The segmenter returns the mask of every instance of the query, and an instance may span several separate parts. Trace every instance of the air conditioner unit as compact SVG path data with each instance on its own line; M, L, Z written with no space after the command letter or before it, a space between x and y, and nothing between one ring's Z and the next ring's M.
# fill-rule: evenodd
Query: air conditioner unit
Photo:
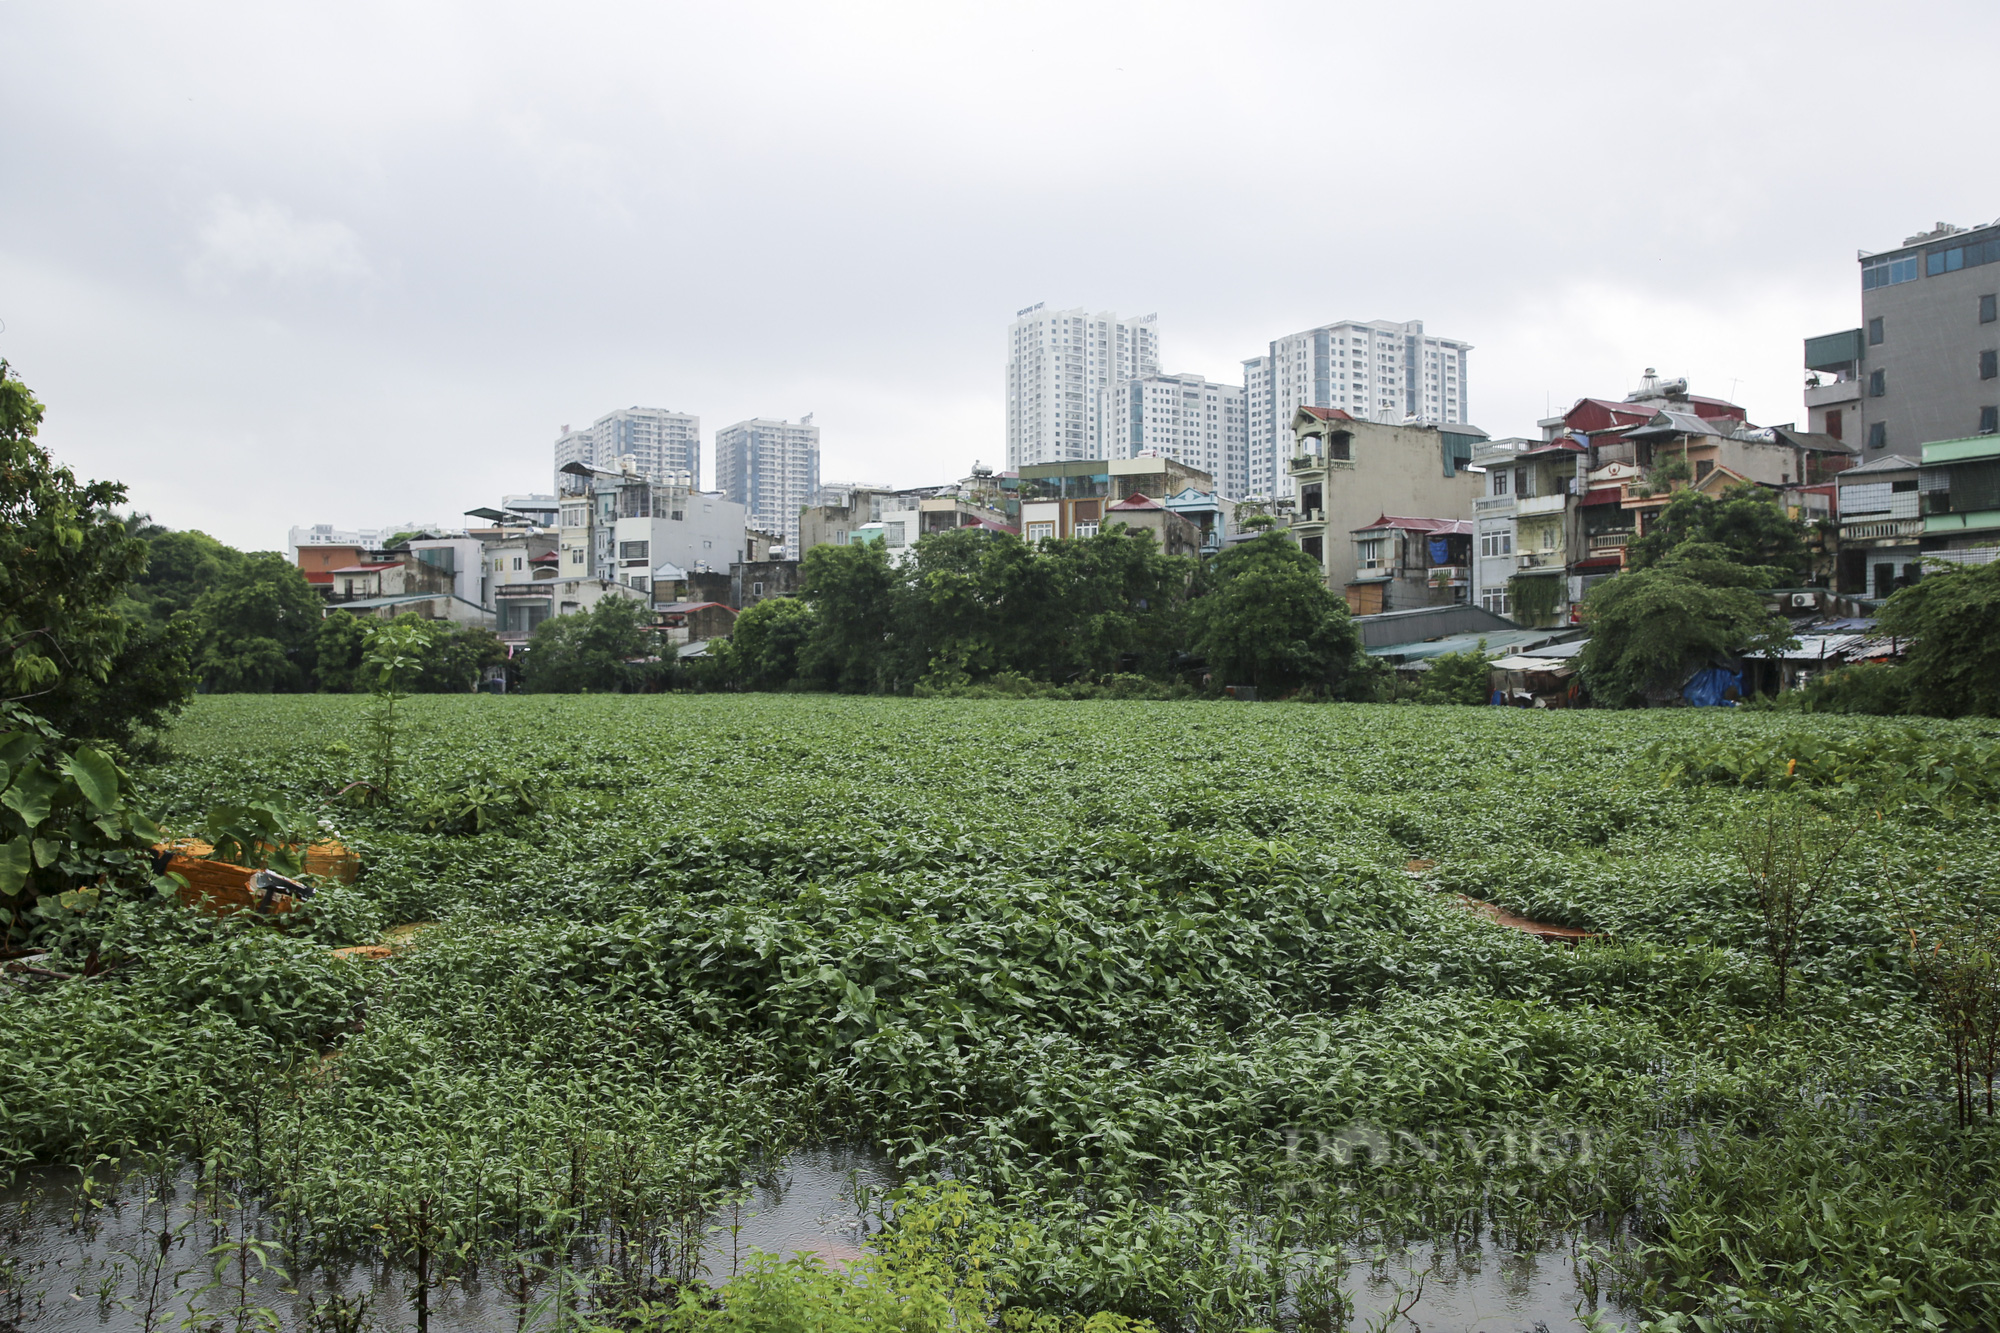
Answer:
M1791 605L1796 608L1809 608L1815 606L1817 600L1815 594L1809 593L1793 593L1791 597Z

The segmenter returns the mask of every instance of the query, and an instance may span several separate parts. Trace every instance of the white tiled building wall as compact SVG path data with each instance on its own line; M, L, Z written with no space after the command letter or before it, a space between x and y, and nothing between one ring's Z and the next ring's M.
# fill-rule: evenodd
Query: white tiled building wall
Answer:
M798 558L800 508L809 503L819 490L820 434L809 415L798 423L782 420L752 419L720 429L715 436L715 488L730 500L747 507L752 525L764 530L784 533L788 558Z
M1248 485L1243 387L1214 382L1195 374L1149 376L1120 382L1103 390L1099 407L1107 438L1107 459L1133 458L1150 451L1208 472L1224 495L1241 498Z
M640 473L655 481L700 487L700 418L696 415L655 408L635 407L611 412L597 419L589 428L573 431L566 428L553 446L558 494L562 493L561 469L567 462L578 461L615 469L621 456L632 455Z
M1039 305L1021 311L1010 329L1006 380L1008 469L1036 463L1110 457L1101 407L1102 390L1119 381L1154 376L1160 370L1155 315L1121 319L1111 312L1091 314L1081 308L1052 312Z
M1359 418L1392 423L1466 423L1468 343L1426 335L1422 321L1341 321L1272 341L1266 355L1244 361L1244 379L1248 416L1248 494L1268 497L1291 493L1285 462L1292 448L1291 417L1299 405L1340 408Z

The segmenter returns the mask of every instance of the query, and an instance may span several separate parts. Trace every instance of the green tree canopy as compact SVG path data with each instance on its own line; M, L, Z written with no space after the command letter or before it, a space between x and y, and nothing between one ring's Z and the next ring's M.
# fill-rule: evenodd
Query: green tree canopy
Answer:
M1916 711L1943 716L2000 716L2000 562L1928 571L1918 583L1892 594L1878 616L1877 631L1910 640L1903 665L1897 669L1909 688L1911 705Z
M1630 543L1627 554L1631 569L1645 569L1659 564L1684 543L1699 543L1723 553L1721 558L1743 566L1771 568L1776 573L1766 587L1782 585L1800 576L1809 564L1805 525L1787 515L1773 490L1751 483L1738 483L1716 497L1689 487L1679 490L1657 514L1647 532Z
M814 611L814 630L800 658L804 676L815 684L851 693L885 692L895 688L897 675L892 634L898 577L881 542L868 542L854 545L815 547L807 551L800 565L800 596Z
M1265 694L1310 685L1334 694L1354 693L1370 679L1358 632L1344 600L1326 588L1318 562L1298 548L1287 532L1269 530L1218 555L1212 563L1213 589L1192 602L1189 613L1196 646L1225 684L1252 684Z
M529 641L523 668L523 685L530 692L559 693L605 693L637 691L660 670L642 660L658 656L663 649L645 604L634 598L606 596L588 611L549 618L536 627Z
M18 702L69 735L105 735L104 691L129 643L133 624L120 607L126 588L146 565L146 542L132 535L114 509L127 495L118 482L81 482L35 441L44 412L31 391L0 361L0 591L0 701Z
M289 692L309 689L313 680L312 644L324 614L324 603L296 566L275 551L244 554L216 585L196 598L192 611L202 635L197 667L205 688L213 692Z
M794 597L773 597L760 602L742 612L735 623L729 643L729 660L737 681L746 688L761 690L781 689L798 676L800 656L813 632L814 614L810 606Z
M1790 641L1789 624L1767 611L1758 595L1744 587L1715 586L1692 575L1704 571L1712 553L1696 553L1701 559L1678 562L1671 559L1658 568L1627 571L1590 589L1581 611L1592 634L1580 657L1581 674L1594 699L1624 708L1674 697L1690 673L1718 658L1730 658Z
M146 568L134 579L132 595L153 619L166 620L177 612L190 611L203 593L216 588L243 566L243 553L199 531L172 531L147 523L139 530L148 547Z

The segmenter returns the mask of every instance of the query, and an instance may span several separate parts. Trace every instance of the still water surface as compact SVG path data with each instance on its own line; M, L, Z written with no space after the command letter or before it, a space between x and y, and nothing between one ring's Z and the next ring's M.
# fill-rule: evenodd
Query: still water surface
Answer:
M77 1228L63 1179L52 1175L27 1179L0 1194L0 1252L12 1260L21 1297L18 1311L0 1301L0 1333L11 1333L10 1318L26 1333L143 1333L142 1300L135 1299L133 1274L148 1245L134 1187L91 1228ZM1345 1282L1358 1308L1350 1328L1372 1327L1422 1286L1422 1295L1393 1326L1403 1333L1561 1333L1583 1327L1575 1312L1582 1295L1572 1256L1565 1250L1519 1256L1490 1245L1383 1257L1357 1255ZM876 1196L900 1182L891 1164L862 1148L818 1147L794 1153L742 1206L713 1217L705 1253L710 1280L723 1281L755 1250L788 1254L807 1252L838 1263L859 1256L872 1221L855 1192ZM526 1319L493 1272L474 1270L432 1296L431 1328L438 1333L496 1333L547 1321ZM415 1327L404 1274L379 1265L357 1264L332 1274L300 1275L307 1294L368 1295L374 1325L385 1331ZM305 1297L284 1294L274 1281L254 1302L273 1309L288 1330L304 1327ZM202 1273L187 1277L180 1296L167 1298L155 1330L178 1330ZM172 1266L193 1270L200 1261L177 1255ZM1614 1311L1603 1310L1604 1328L1622 1326Z

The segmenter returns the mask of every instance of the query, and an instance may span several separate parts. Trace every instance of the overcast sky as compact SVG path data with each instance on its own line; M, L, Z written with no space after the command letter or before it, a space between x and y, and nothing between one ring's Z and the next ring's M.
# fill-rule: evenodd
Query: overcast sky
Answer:
M1550 404L1629 390L1647 365L1744 403L1759 423L1799 419L1799 339L1857 322L1856 248L1884 249L1941 218L1967 225L2000 216L1992 108L2000 3L1474 3L746 3L130 3L0 0L0 352L49 405L44 442L82 474L124 479L138 508L249 548L279 548L291 523L446 522L509 491L546 490L557 428L637 403L699 413L705 434L742 417L818 415L826 478L933 483L1003 459L1004 331L1033 302L1159 315L1164 368L1229 379L1274 337L1341 318L1423 319L1434 334L1470 340L1470 416L1492 434L1528 434Z

